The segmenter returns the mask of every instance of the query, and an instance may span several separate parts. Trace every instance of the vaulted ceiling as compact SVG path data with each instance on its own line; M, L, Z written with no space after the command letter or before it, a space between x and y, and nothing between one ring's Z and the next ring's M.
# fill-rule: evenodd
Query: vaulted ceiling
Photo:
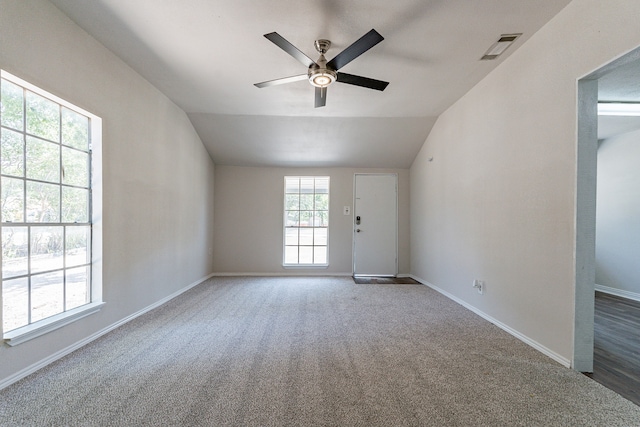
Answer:
M288 166L409 167L439 115L469 90L563 8L570 0L395 0L269 0L50 0L62 11L181 107L188 115L215 163L231 165ZM374 27L386 39L344 67L341 71L390 82L384 92L338 83L329 86L326 107L314 108L314 88L306 81L258 89L254 83L305 73L305 67L262 35L275 31L313 59L318 57L313 44L316 39L330 39L333 45L326 55L329 60ZM481 57L501 34L524 34L496 61L480 61Z

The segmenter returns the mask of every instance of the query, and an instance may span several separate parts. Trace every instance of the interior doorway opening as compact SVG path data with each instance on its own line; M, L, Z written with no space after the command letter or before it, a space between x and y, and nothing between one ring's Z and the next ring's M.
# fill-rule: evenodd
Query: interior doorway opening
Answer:
M576 215L576 249L575 324L573 369L591 374L598 365L594 365L594 344L597 337L594 333L597 307L595 303L596 290L628 297L635 292L623 289L619 285L605 286L597 282L610 281L601 273L603 260L601 247L606 231L602 227L603 208L602 203L612 204L603 200L602 194L598 197L598 183L602 184L602 176L598 176L599 161L598 156L599 145L608 139L632 132L640 140L640 116L632 120L619 116L613 119L607 119L598 115L598 104L618 102L640 104L640 47L624 55L578 81L578 145ZM624 395L622 390L614 390ZM640 226L635 219L639 232Z

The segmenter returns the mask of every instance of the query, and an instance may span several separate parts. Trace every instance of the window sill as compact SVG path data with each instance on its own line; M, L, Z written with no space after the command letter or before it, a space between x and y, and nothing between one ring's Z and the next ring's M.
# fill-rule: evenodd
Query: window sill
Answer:
M4 334L3 338L6 344L10 346L14 346L25 342L52 331L60 328L82 318L97 312L106 304L103 302L94 302L42 320L37 322L11 331Z
M317 265L309 264L298 265L294 264L287 264L283 265L283 268L288 269L326 269L330 266L327 264L315 264Z

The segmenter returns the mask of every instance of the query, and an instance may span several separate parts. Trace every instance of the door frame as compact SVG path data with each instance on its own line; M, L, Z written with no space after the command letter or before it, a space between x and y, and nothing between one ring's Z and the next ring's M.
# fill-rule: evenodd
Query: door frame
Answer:
M395 266L394 273L391 277L398 277L398 253L399 247L398 243L399 225L398 205L399 189L399 180L398 173L387 173L381 172L379 173L354 173L353 184L353 204L352 227L352 277L368 277L368 275L358 275L355 273L356 263L356 242L355 237L356 231L356 225L355 221L356 217L356 180L357 176L393 176L395 180L395 257Z
M633 61L640 59L640 48L636 48L577 80L577 138L575 219L574 276L574 331L573 354L571 365L572 369L583 372L593 372L594 330L595 268L596 201L597 181L597 121L598 79L618 67Z

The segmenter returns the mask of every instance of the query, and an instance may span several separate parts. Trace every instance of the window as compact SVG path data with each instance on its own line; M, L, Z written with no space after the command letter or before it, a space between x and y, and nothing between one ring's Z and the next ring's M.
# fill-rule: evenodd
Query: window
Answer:
M92 295L92 220L91 167L93 126L98 118L3 71L0 83L0 171L2 266L2 330L6 340L10 332L28 329L65 318L65 313L80 312L79 308L100 300L101 294Z
M284 237L284 266L328 266L328 231L329 209L329 177L285 177Z

